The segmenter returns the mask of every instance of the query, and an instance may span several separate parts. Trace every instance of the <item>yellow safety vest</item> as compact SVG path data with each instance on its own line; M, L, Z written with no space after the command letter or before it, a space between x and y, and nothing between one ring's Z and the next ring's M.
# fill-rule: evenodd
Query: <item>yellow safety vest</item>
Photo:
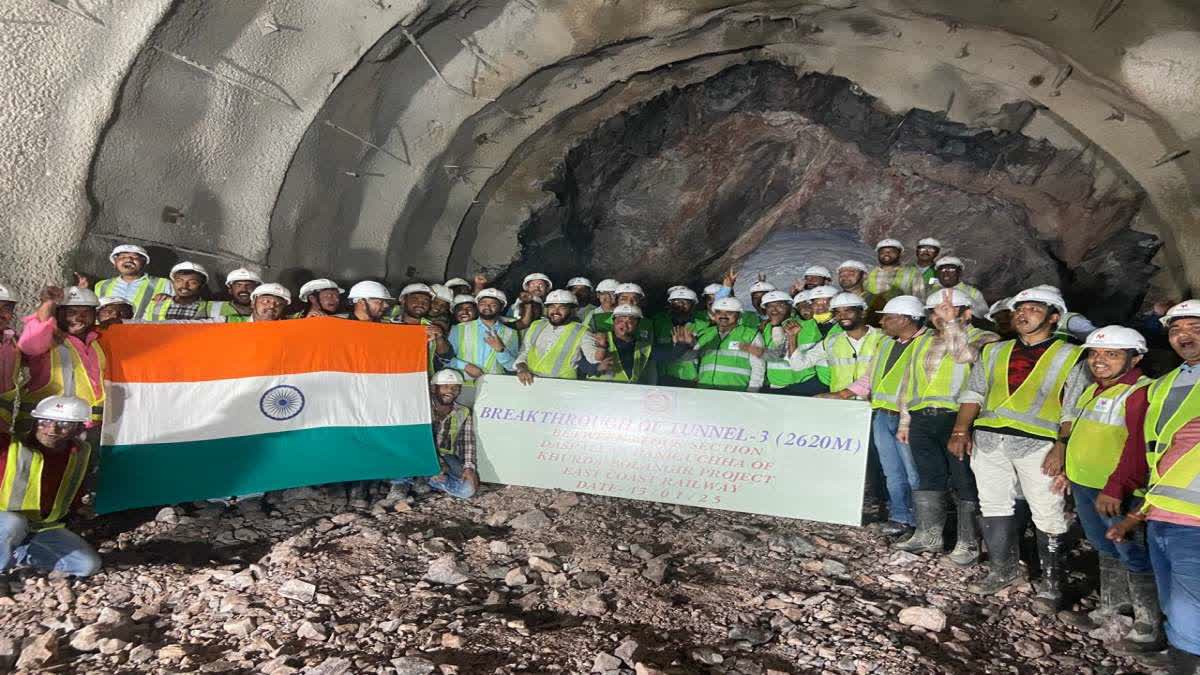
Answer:
M700 348L697 383L700 388L739 391L747 391L751 380L752 368L749 354L738 349L731 348L733 342L752 344L758 334L756 328L742 325L735 326L724 338L720 337L719 330L715 324L704 328L704 337L697 337Z
M0 482L0 506L4 511L18 513L26 518L32 531L41 531L60 527L86 476L90 459L91 447L85 442L79 440L77 450L71 453L50 512L43 515L41 508L41 492L44 457L42 450L29 448L18 440L13 440L8 446L3 478Z
M497 352L489 348L490 352L485 360L481 354L486 343L476 339L478 327L482 322L479 318L465 323L452 325L450 333L449 342L457 344L455 351L456 358L477 367L486 374L502 374L507 372L503 366L499 364ZM498 322L494 326L495 333L507 347L517 336L517 331ZM476 380L464 375L464 387L473 387L477 384Z
M101 421L105 397L102 383L92 384L81 357L71 341L64 338L61 342L52 346L49 353L49 378L46 384L35 391L29 392L27 397L23 396L20 406L23 416L29 416L40 401L51 396L61 395L74 396L84 400L91 406L91 420L97 423ZM90 346L96 352L101 379L106 368L106 356L98 340L92 342Z
M542 353L537 350L536 343L539 336L550 324L544 317L534 322L528 329L529 349L526 356L526 366L534 375L559 379L577 379L578 375L573 364L573 359L587 333L587 327L575 321L567 325L551 348Z
M845 389L868 372L873 358L878 351L885 334L869 325L867 334L863 337L860 347L856 351L847 333L841 332L827 335L824 341L827 362L830 370L829 388L832 393Z
M956 363L949 354L944 355L932 376L925 368L928 353L932 346L936 335L931 332L926 332L914 340L914 347L908 386L905 396L910 411L932 408L939 408L952 411L958 410L959 406L958 399L968 380L972 365ZM975 342L987 332L973 327L966 327L968 342Z
M1126 402L1135 391L1151 382L1148 377L1142 377L1134 384L1115 384L1097 395L1098 384L1092 383L1081 393L1077 406L1080 412L1077 418L1073 421L1070 438L1066 449L1066 473L1071 482L1096 489L1103 489L1117 465L1129 433L1125 425Z
M871 379L871 409L882 409L899 413L900 387L904 372L912 358L917 337L902 346L893 338L884 335L875 356ZM903 350L889 369L888 364L892 350L897 348Z
M1200 518L1200 451L1197 446L1190 448L1163 475L1159 472L1158 463L1170 448L1175 435L1183 426L1200 416L1200 386L1193 385L1188 395L1169 419L1163 419L1163 408L1173 384L1179 373L1177 369L1150 384L1147 392L1149 405L1144 427L1150 478L1145 498L1146 508L1151 506L1172 512Z
M881 268L877 266L871 269L864 282L864 289L875 296L889 299L901 295L906 295L912 293L917 280L923 276L916 267L908 266L900 266L892 277L889 285L884 287L879 277Z
M147 311L154 296L158 294L167 294L171 287L169 279L143 275L130 302L133 308L133 319L144 319ZM106 297L119 280L118 277L101 280L97 282L94 290L98 297Z
M447 443L448 447L438 447L437 449L440 454L456 456L455 448L459 436L466 419L471 413L470 409L465 406L456 404L449 415L445 419L449 418L449 425ZM440 442L441 439L437 438L435 433L435 442Z
M618 355L613 335L610 331L607 335L608 347L608 355L612 358L614 370L599 375L592 379L603 381L630 382L636 383L640 382L649 362L653 344L647 340L636 339L634 351L633 373L627 373Z
M14 428L14 408L18 406L20 398L24 357L20 350L13 348L17 358L12 374L11 382L0 382L0 431L6 430L11 432Z
M1027 378L1018 389L1010 394L1008 390L1008 374L1009 360L1016 341L1008 340L984 346L979 365L988 373L988 392L975 426L987 429L1012 429L1048 439L1056 439L1061 415L1061 393L1072 368L1083 352L1082 348L1057 340L1044 352Z

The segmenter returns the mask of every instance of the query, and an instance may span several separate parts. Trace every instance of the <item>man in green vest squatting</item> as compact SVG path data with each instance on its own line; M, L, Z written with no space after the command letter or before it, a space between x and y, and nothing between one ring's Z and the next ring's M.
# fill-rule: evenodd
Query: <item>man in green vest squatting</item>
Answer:
M872 310L878 311L889 300L900 295L913 295L919 298L925 296L925 285L921 272L915 267L901 264L904 247L902 243L895 239L883 239L877 243L876 248L878 265L868 273L865 285L866 290L873 295Z
M519 348L519 338L516 330L501 323L500 319L508 298L500 289L486 288L478 292L475 299L479 318L452 326L449 341L455 356L450 362L450 367L465 374L461 398L464 405L472 405L477 394L477 379L486 374L504 374L514 371Z
M697 387L707 389L758 392L763 383L765 374L765 365L761 357L765 350L762 338L757 329L741 324L743 309L741 301L733 297L723 297L714 301L710 313L712 324L702 327L697 334L694 348L698 356Z
M997 335L974 328L971 323L974 302L959 290L942 290L929 295L924 304L928 319L927 329L913 341L911 358L900 383L898 441L909 444L917 471L918 486L913 493L918 528L910 538L896 545L905 551L942 553L947 491L952 489L955 493L957 529L955 546L946 559L962 567L978 561L980 550L976 519L979 503L978 488L969 457L952 454L949 445L959 412L959 399L984 346L999 340Z
M0 577L13 566L26 565L37 569L81 577L93 576L101 567L101 558L83 538L65 528L65 520L72 510L79 506L83 483L88 475L92 456L89 444L79 438L91 414L87 401L71 396L50 396L40 401L32 413L34 428L22 437L0 434L0 445L5 449L0 461Z
M1105 537L1107 530L1120 521L1122 501L1105 497L1101 493L1117 465L1129 435L1127 429L1130 422L1142 423L1148 404L1146 387L1152 381L1143 375L1138 365L1147 350L1146 339L1134 329L1119 326L1109 326L1094 331L1085 342L1086 363L1093 381L1073 400L1065 400L1060 437L1067 437L1065 476L1059 476L1060 487L1071 490L1081 525L1088 540L1099 555L1100 604L1090 616L1070 615L1072 622L1087 628L1097 628L1132 603L1135 622L1122 643L1123 648L1140 652L1159 651L1165 648L1155 579L1148 551L1141 536L1116 544Z
M1028 502L1036 532L1043 577L1036 585L1035 607L1042 613L1057 613L1061 603L1063 536L1068 528L1063 497L1052 489L1054 479L1062 470L1065 441L1058 438L1064 388L1083 350L1053 337L1054 329L1067 308L1060 295L1039 289L1025 289L1012 298L1013 322L1018 338L986 345L959 399L960 407L949 444L950 452L961 459L969 456L977 478L983 533L989 553L988 577L967 586L973 592L988 596L1016 582L1018 575L1018 534L1014 509L1018 488ZM1075 371L1083 379L1086 371Z
M822 339L815 322L793 316L792 299L783 291L772 291L764 295L761 302L766 318L758 329L764 344L764 357L766 368L767 390L771 393L802 396L813 396L827 391L828 371L822 367L799 371L793 370L787 360L788 355L797 348L804 349ZM795 326L800 330L794 335L789 335L788 329ZM818 369L825 376L823 381L818 375Z
M251 303L251 295L256 288L264 282L257 273L245 268L238 268L231 271L226 277L225 284L229 300L214 303L217 315L224 317L227 323L233 323L249 321L253 310Z
M209 277L207 271L202 265L188 261L177 263L171 270L169 275L174 295L155 300L145 318L154 321L183 321L215 318L220 316L219 306L214 308L218 303L210 303L202 298L202 294L207 285Z
M586 326L575 320L576 298L569 290L561 289L549 293L545 299L545 316L532 323L527 331L515 363L518 379L524 385L532 385L537 377L560 379L578 379L577 363L582 360L593 361L594 340Z
M121 297L130 302L133 309L133 319L143 319L151 305L152 301L170 296L173 292L171 284L167 279L151 276L144 271L150 260L148 252L142 247L129 244L122 244L114 248L110 255L110 260L117 272L118 276L101 280L96 283L94 290L98 297L111 296Z
M1200 385L1200 300L1191 299L1171 307L1162 318L1171 347L1184 363L1149 385L1146 391L1148 406L1143 423L1126 425L1129 434L1118 465L1102 491L1111 501L1097 500L1097 510L1103 513L1118 513L1120 502L1144 487L1143 503L1105 534L1113 542L1122 542L1135 535L1139 526L1146 523L1146 540L1157 583L1159 602L1166 616L1165 629L1172 674L1200 675ZM1126 411L1133 410L1132 396Z
M656 348L664 349L675 343L676 328L688 327L690 333L694 334L708 324L707 314L698 309L699 299L695 292L686 287L675 287L668 292L668 307L651 318L651 330ZM679 359L658 362L658 382L660 386L695 387L698 371L693 352Z
M657 365L684 357L690 354L694 339L690 329L686 325L672 328L672 346L657 346L645 332L639 329L642 313L635 305L622 304L613 310L613 330L605 334L594 333L595 361L581 360L578 364L579 374L598 380L657 385Z
M918 241L916 249L916 254L917 268L926 284L930 283L937 276L935 266L935 262L940 254L942 246L939 240L932 238L923 238Z
M464 379L458 371L451 369L444 369L436 372L430 379L430 398L432 413L432 430L441 470L439 474L426 478L411 478L394 481L385 501L395 502L405 498L415 488L421 490L425 484L430 489L464 499L474 496L479 487L476 458L477 454L475 426L471 409L457 401Z

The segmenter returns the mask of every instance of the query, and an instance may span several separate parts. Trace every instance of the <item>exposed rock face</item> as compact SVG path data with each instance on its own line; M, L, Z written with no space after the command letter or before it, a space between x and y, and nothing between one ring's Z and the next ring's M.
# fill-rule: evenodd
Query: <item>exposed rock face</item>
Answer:
M1126 289L1143 287L1156 269L1148 263L1159 245L1154 238L1128 229L1142 194L1132 182L1112 182L1100 194L1086 157L1023 136L1017 131L1033 113L1033 106L1012 106L995 113L991 129L970 129L919 109L902 116L886 114L848 80L819 74L801 77L774 63L756 63L732 67L702 84L671 92L610 120L566 157L561 173L546 185L558 195L558 203L535 213L524 229L522 261L507 272L513 279L537 268L562 277L584 270L596 276L639 280L658 290L676 281L710 280L754 251L771 232L786 229L851 231L868 244L888 235L912 244L922 236L936 236L968 265L966 277L996 299L1037 282L1062 286L1072 304L1100 320L1117 320L1132 311L1140 296Z

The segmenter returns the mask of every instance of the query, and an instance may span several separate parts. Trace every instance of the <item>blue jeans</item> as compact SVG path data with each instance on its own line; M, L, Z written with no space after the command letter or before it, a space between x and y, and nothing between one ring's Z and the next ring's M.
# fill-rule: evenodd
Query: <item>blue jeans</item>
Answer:
M27 519L19 514L10 512L0 512L0 573L15 565L28 565L42 570L63 572L78 577L85 577L96 573L101 567L100 557L90 545L80 537L64 528L51 529L30 534Z
M1147 524L1147 539L1157 585L1160 605L1166 617L1166 636L1171 646L1192 654L1200 655L1200 527L1181 525L1151 520Z
M1101 555L1120 559L1129 572L1138 573L1152 572L1149 556L1143 536L1140 532L1127 538L1124 542L1116 543L1106 539L1105 534L1108 528L1123 520L1122 516L1111 518L1099 514L1095 507L1095 499L1101 492L1097 489L1073 483L1071 485L1076 508L1083 530L1089 542Z
M872 435L886 480L889 502L890 520L907 525L915 525L912 507L912 490L917 488L918 477L916 466L909 446L898 441L895 435L899 425L899 414L878 408L872 415Z
M470 481L463 479L463 468L462 461L456 456L452 455L440 454L439 458L442 465L443 471L440 475L426 478L416 477L392 481L393 485L402 486L410 486L416 481L425 481L431 489L464 499L474 496L475 488Z

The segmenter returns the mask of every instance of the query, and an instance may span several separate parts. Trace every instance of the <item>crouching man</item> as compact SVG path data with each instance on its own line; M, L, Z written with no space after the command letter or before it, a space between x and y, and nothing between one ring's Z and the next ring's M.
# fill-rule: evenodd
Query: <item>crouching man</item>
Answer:
M89 469L92 448L79 438L91 414L90 404L74 396L51 396L40 401L32 413L35 423L33 430L22 438L0 435L4 450L0 457L0 574L17 565L27 565L41 570L61 572L80 577L94 575L101 567L100 557L86 541L64 527L64 521L83 493L81 489Z
M432 430L442 472L429 478L413 478L394 481L388 500L404 499L412 488L423 493L417 484L426 483L430 489L443 492L459 498L471 498L479 488L479 480L476 470L476 440L472 410L456 401L462 391L464 378L458 370L444 369L436 372L430 380L430 396L432 412Z

